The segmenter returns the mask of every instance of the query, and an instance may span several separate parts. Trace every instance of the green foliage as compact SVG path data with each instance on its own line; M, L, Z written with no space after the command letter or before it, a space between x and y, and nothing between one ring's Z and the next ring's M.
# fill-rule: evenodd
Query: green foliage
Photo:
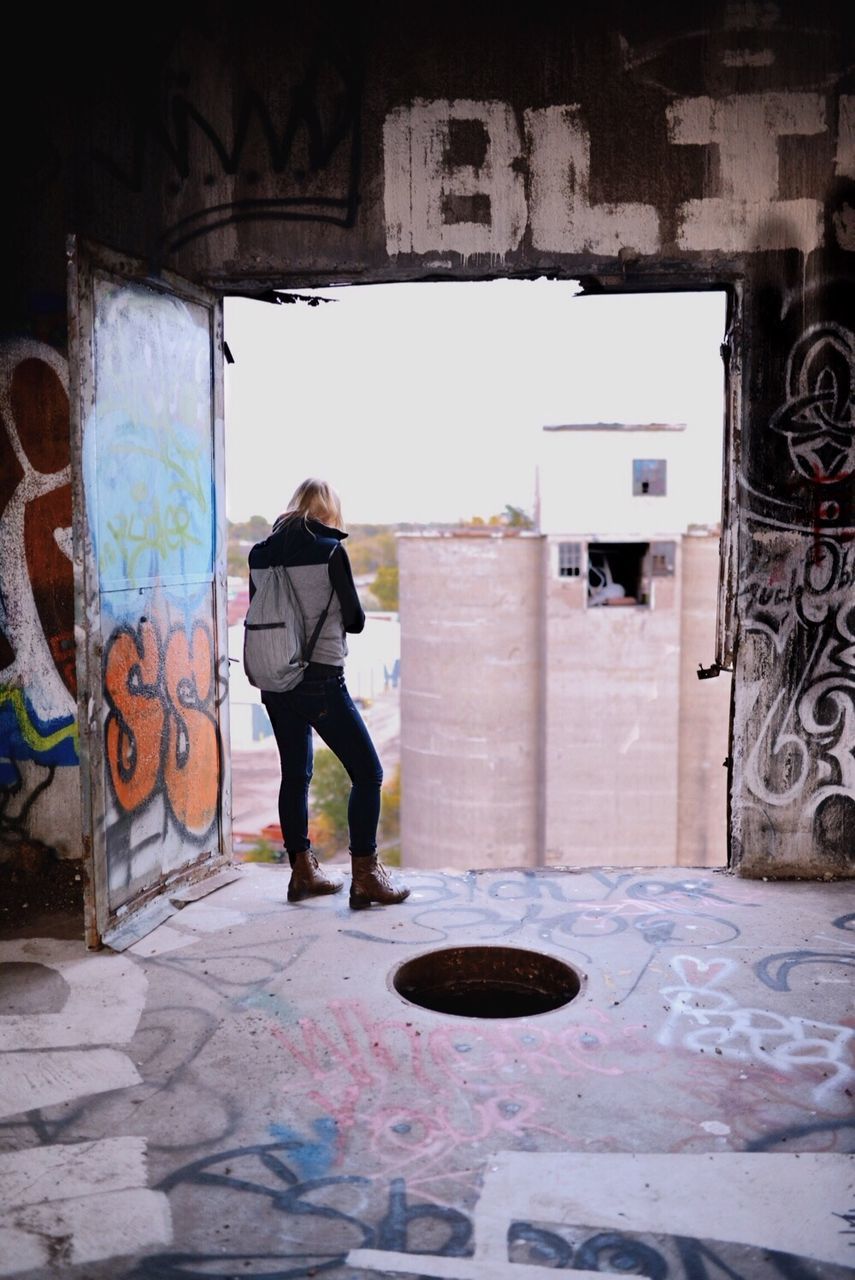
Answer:
M533 519L525 510L507 503L504 510L487 518L475 514L470 520L460 522L464 527L475 528L489 527L494 528L533 529Z
M399 601L399 574L398 567L382 566L378 570L376 576L371 585L371 591L383 610L397 610Z
M247 559L251 546L267 537L271 530L271 522L264 516L254 515L247 522L228 522L227 547L227 572L229 576L248 579L248 566Z
M350 528L346 546L355 576L363 576L375 572L382 567L394 567L397 563L397 542L391 527L384 527L357 525Z
M253 544L267 537L271 530L272 521L262 515L254 515L246 522L228 522L228 534L229 542L245 542Z
M241 861L250 862L281 862L282 852L281 846L276 846L270 841L263 837L258 837L255 843L241 855Z
M313 779L310 792L311 802L310 837L313 849L322 858L327 858L347 847L349 835L347 813L351 785L349 777L337 758L329 749L320 748L315 751ZM382 792L381 815L378 843L381 847L383 860L391 865L400 865L400 766L396 766L390 777L385 781Z
M382 861L386 867L400 868L401 864L401 849L400 842L392 845L384 845L382 851Z
M504 509L503 517L500 517L501 522L512 528L516 528L529 529L533 528L533 519L526 511L513 505L507 504Z
M230 542L227 548L227 572L230 577L248 577L248 571L247 552L246 548Z
M313 813L322 819L323 843L338 848L347 844L348 838L347 808L351 787L350 779L336 756L328 749L322 748L315 751L311 796Z
M400 817L401 795L400 765L398 763L391 776L384 783L382 794L381 819L381 838L384 849L384 861L389 843L397 842L400 838Z

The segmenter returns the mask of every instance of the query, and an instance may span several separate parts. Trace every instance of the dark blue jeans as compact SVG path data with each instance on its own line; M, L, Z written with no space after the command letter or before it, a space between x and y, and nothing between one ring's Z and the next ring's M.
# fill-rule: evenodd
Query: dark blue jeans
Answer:
M354 856L369 855L376 851L376 836L381 804L382 767L367 729L347 690L342 674L324 679L306 679L286 693L263 692L262 700L269 714L280 756L281 780L279 795L279 815L286 850L290 856L309 849L308 822L308 793L313 771L312 728L340 760L352 783L348 806L350 850Z

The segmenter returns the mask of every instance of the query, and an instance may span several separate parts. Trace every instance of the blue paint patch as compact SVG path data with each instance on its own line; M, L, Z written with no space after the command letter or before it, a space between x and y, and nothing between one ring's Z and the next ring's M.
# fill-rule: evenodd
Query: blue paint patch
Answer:
M296 1167L302 1180L323 1177L328 1173L334 1162L338 1137L338 1123L333 1117L321 1116L311 1123L317 1139L306 1138L288 1127L274 1123L268 1127L271 1137L287 1146L292 1162Z
M454 1045L455 1050L460 1053L465 1053L471 1051L471 1045L464 1043L458 1043Z
M392 1131L401 1134L405 1134L412 1131L412 1125L406 1122L401 1122L392 1126Z
M31 760L47 767L69 767L79 765L75 719L71 716L45 721L40 720L26 695L17 690L0 691L0 787L13 787L21 780L15 761ZM2 698L3 692L14 693L15 697Z

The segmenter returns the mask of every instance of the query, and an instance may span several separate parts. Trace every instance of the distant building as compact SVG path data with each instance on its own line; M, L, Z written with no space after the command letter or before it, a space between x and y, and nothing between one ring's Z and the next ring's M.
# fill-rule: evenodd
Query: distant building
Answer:
M714 654L718 569L718 529L692 525L689 438L680 426L595 424L544 430L536 532L485 529L402 536L399 544L402 663L402 851L406 864L420 867L560 865L725 865L726 805L729 675L699 683L696 668Z

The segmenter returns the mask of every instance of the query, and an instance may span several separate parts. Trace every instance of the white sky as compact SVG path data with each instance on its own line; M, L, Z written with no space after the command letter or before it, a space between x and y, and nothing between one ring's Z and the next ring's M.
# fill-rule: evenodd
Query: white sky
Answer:
M686 423L695 443L698 522L715 522L720 514L723 377L719 348L724 332L724 293L577 297L574 283L540 280L360 286L297 292L339 299L331 304L278 306L241 299L226 300L226 338L236 363L226 367L227 515L233 520L278 514L300 480L312 475L328 479L340 493L346 522L447 522L501 512L507 502L532 512L538 447L544 425L602 421Z

